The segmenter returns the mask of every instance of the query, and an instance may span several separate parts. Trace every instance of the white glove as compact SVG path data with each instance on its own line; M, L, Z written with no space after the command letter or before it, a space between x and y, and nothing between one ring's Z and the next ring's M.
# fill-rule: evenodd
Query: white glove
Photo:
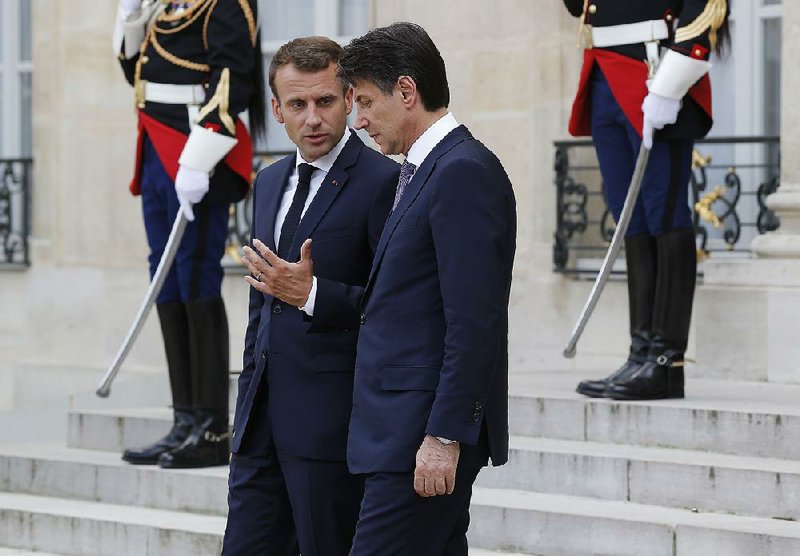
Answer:
M644 145L648 150L652 148L654 131L662 129L666 125L675 123L681 106L681 100L664 97L650 91L642 103L643 121L642 137Z
M194 216L192 205L200 202L209 189L209 173L191 168L184 165L180 165L176 176L175 185L176 193L181 207L187 220L194 221Z
M142 0L119 0L119 9L123 19L127 19L128 16L134 12L140 9Z

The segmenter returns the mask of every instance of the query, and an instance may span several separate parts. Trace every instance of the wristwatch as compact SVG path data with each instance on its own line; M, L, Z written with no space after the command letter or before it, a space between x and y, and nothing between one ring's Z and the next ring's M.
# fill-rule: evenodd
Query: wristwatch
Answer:
M438 436L435 437L441 444L446 445L450 445L456 443L457 443L457 441Z

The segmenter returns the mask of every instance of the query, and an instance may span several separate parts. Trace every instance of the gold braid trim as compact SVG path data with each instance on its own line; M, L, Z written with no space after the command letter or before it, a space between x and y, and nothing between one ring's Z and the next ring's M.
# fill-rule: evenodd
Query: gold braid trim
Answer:
M134 79L134 89L135 103L137 108L141 109L145 109L145 83L141 78L141 74L143 62L143 58L150 40L154 35L155 26L153 25L148 31L146 36L141 45L139 51L139 55L136 61Z
M210 20L211 15L217 4L218 0L212 0L210 7L206 14L202 32L202 37L204 48L207 52L209 50L208 39L208 28Z
M693 39L699 36L709 29L709 40L711 48L715 48L717 40L717 31L724 23L727 12L727 0L708 0L705 8L696 19L684 27L677 29L675 36L675 43L685 42Z
M190 9L180 14L181 18L188 17L188 20L178 26L166 29L164 28L160 28L156 25L157 32L161 34L171 34L179 32L185 29L197 20L203 14L204 8L210 4L212 0L202 0L202 3L198 3ZM167 16L173 19L163 19L164 13L163 11L157 21L163 21L167 22L175 20L175 16Z
M240 6L244 14L248 27L251 43L254 46L256 46L257 31L257 27L255 22L255 18L250 6L248 0L239 0Z
M223 68L214 94L208 102L199 112L197 118L198 122L204 118L214 110L218 108L219 118L233 137L236 135L236 125L228 112L229 106L230 72L229 68Z
M190 7L178 13L170 14L163 12L159 17L159 21L171 22L180 20L195 15L194 12L201 11L204 6L208 4L209 0L196 0Z
M155 49L163 58L177 66L187 69L205 73L210 72L210 65L198 63L183 59L176 56L166 50L159 44L155 33L151 33L150 41Z

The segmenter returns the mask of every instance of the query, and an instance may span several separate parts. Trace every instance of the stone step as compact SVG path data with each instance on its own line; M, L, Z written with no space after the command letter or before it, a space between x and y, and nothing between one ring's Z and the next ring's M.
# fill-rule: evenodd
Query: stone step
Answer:
M112 408L83 407L79 410L69 410L67 420L67 445L74 448L119 452L125 448L146 445L163 436L172 426L172 410L166 407L142 407L118 409ZM239 371L231 374L229 382L229 408L235 408L238 386ZM233 413L229 420L233 423Z
M0 445L0 491L144 507L218 515L225 515L227 511L227 488L228 466L183 470L164 470L155 465L135 466L122 461L118 453L73 449L51 444L32 445Z
M220 553L226 518L220 517L75 500L3 492L0 496L0 544L29 550L56 551L62 555L89 556L164 554L185 555L211 555Z
M67 445L72 448L115 452L119 453L125 448L145 446L162 437L170 430L173 420L172 410L167 408L128 408L124 409L113 409L71 410L68 414L68 432ZM234 421L231 413L230 422Z
M800 385L760 383L688 378L686 399L643 402L620 402L603 399L589 399L574 393L574 387L583 375L574 371L554 373L533 373L510 376L510 428L514 435L716 452L740 455L800 459ZM68 446L118 452L124 447L147 444L164 434L170 427L171 413L168 409L74 410L69 415Z
M800 520L800 462L786 459L740 456L705 452L608 444L586 441L575 441L522 437L512 437L509 463L502 467L485 469L478 477L478 484L484 487L525 490L544 493L572 495L671 507Z
M686 399L629 402L586 398L573 391L581 378L596 378L572 370L555 373L531 373L510 376L510 428L513 435L692 450L751 456L762 456L800 460L800 385L703 379L687 378Z
M625 500L644 504L800 520L800 510L796 503L800 496L800 462L709 453L603 444L591 442L518 437L512 437L510 460L507 465L482 471L478 479L478 486L581 496L612 500ZM173 510L182 510L221 515L226 511L227 467L190 470L163 470L155 466L134 466L121 461L118 453L66 448L51 444L0 445L0 490L37 495L46 495Z
M54 553L48 553L37 551L35 552L23 549L0 547L0 556L64 556L62 555L58 555Z
M0 548L0 556L56 556L39 552L57 550L59 555L68 556L139 556L144 554L211 555L220 553L225 524L225 517L212 516L109 504L21 494L0 493L0 543L12 548ZM471 556L525 556L520 552L512 553L476 548L469 551Z
M472 544L477 547L546 555L606 554L640 556L705 556L714 555L737 556L800 554L800 524L791 521L710 513L696 513L688 510L659 507L628 502L601 500L570 496L475 487L472 501L472 516L469 535Z
M108 451L119 453L125 448L146 445L165 435L169 431L172 424L172 411L166 408L129 408L131 409L90 410L70 411L68 415L68 447L75 448Z

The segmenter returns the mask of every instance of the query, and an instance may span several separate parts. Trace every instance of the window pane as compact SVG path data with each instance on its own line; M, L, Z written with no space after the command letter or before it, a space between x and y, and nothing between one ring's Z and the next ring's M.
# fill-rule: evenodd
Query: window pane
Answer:
M20 42L19 46L20 52L20 60L25 61L30 61L32 57L31 54L31 11L30 0L19 0L19 12L20 22L19 31Z
M764 127L766 135L778 135L780 131L780 110L781 46L781 18L764 19L764 99L765 115Z
M339 24L339 36L358 36L367 31L368 21L368 5L367 0L338 0L340 13Z
M781 64L782 19L777 18L763 20L764 30L764 134L770 136L776 136L780 134L780 106L781 98L780 94ZM778 165L779 157L779 150L778 145L772 145L767 154L768 162Z
M295 37L312 35L314 30L314 0L293 0L289 2L283 0L259 0L259 16L262 32L262 39L270 41L287 40Z
M20 73L20 155L26 157L32 155L32 73Z

